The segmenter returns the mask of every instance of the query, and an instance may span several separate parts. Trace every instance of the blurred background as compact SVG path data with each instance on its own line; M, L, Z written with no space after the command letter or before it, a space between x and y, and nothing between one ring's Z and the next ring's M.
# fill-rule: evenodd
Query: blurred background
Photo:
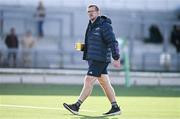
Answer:
M0 1L0 67L13 67L50 68L86 68L86 63L81 60L82 54L78 52L75 52L74 48L75 42L84 41L84 36L88 21L86 10L88 4L97 4L101 9L101 13L111 18L112 20L114 30L116 37L122 39L127 42L127 49L125 50L129 57L130 67L131 70L150 71L180 71L180 58L178 52L176 52L176 46L172 38L172 32L174 31L174 27L179 25L180 9L180 0L107 0L98 0L94 2L87 0L55 0L52 2L48 0L42 0L42 5L44 8L44 17L38 10L39 2L36 0L8 0L4 1ZM9 33L11 28L14 28L19 42L18 43L17 53L15 59L15 63L13 63L14 58L12 55L8 57L8 51L5 42L6 37ZM27 47L21 42L27 31L32 32L35 41L32 47ZM39 38L38 33L39 18L42 19L42 23L43 37ZM29 57L23 60L23 49L30 50ZM178 41L180 38L178 35L177 37Z
M82 60L82 53L75 51L74 47L76 42L84 42L84 36L88 21L88 18L86 9L89 4L97 4L101 9L101 14L110 17L112 21L112 25L117 39L120 45L122 69L116 69L110 66L108 70L118 72L123 70L129 78L129 72L167 72L176 73L180 72L180 0L104 0L97 0L93 2L89 0L53 0L53 2L49 0L8 0L4 1L0 0L0 66L2 71L9 69L24 71L24 69L47 69L65 69L75 71L87 69L87 63Z

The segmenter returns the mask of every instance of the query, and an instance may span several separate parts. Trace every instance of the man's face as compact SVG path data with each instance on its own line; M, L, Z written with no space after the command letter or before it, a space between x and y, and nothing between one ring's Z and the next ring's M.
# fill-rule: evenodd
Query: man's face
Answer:
M15 29L13 27L10 31L11 34L15 34Z
M88 13L89 18L92 22L93 21L99 16L99 11L97 11L95 7L90 7L90 9L89 7L87 11Z

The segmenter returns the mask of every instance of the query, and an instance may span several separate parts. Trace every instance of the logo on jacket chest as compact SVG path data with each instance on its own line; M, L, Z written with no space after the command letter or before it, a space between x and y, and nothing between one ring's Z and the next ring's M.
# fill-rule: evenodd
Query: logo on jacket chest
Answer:
M94 29L96 30L94 31L99 31L100 29L100 27L98 27Z
M100 36L100 28L98 27L94 29L92 33L93 35L97 35Z

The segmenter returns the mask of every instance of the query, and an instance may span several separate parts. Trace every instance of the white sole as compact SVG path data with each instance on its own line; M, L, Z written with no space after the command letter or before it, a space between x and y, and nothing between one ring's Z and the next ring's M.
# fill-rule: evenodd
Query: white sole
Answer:
M63 104L64 107L73 114L75 115L79 115L79 113L71 109L65 104Z
M103 114L109 116L120 115L121 113L121 111L119 111L114 113L108 114Z

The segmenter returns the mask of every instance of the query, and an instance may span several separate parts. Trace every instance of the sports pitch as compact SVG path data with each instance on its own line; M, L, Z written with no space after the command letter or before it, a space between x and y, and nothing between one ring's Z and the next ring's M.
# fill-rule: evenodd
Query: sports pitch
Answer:
M45 84L47 85L19 84L0 84L0 119L180 119L180 87L164 87L160 86L152 87L144 87L146 86L126 88L122 86L113 86L115 89L117 97L117 101L120 106L122 110L122 114L117 116L103 116L102 114L110 109L110 105L108 101L103 92L99 86L95 86L91 96L85 101L81 107L80 111L80 115L76 116L71 114L66 110L62 106L63 102L72 103L76 101L83 85L51 85Z

